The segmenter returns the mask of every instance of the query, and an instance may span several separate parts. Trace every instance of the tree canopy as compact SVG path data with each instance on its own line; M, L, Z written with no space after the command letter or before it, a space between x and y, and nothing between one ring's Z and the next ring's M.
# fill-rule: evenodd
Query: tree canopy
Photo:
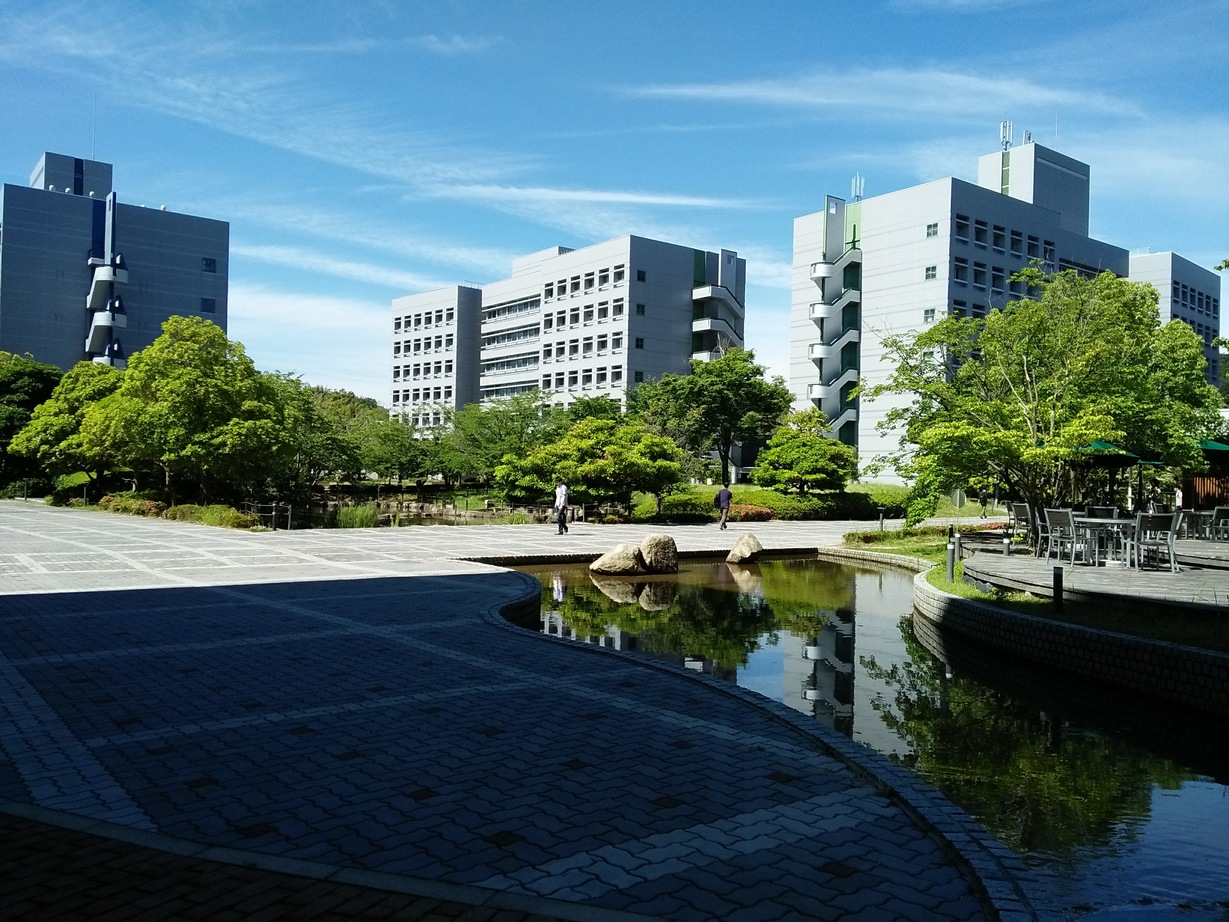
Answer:
M667 375L638 385L629 396L629 407L654 431L672 438L682 446L695 453L715 450L720 460L722 481L729 481L732 454L735 444L757 442L771 435L792 402L792 395L781 378L766 379L764 367L755 363L753 352L735 347L712 361L692 360L690 375Z
M13 439L28 423L35 409L51 395L63 375L57 367L38 362L27 356L22 356L0 351L0 487L37 471L28 458L8 450Z
M1198 440L1214 429L1219 395L1208 383L1200 338L1183 322L1159 323L1156 290L1105 273L1087 280L1070 269L1051 276L1029 268L1018 275L1039 297L1014 302L981 318L948 317L924 331L885 338L886 359L896 369L885 383L866 389L865 396L906 395L911 402L888 412L882 426L902 432L902 451L886 460L915 482L915 492L932 496L989 475L1036 508L1068 500L1073 473L1088 461L1087 445L1101 439L1145 458L1197 470L1204 463Z
M797 490L800 494L812 491L840 491L857 472L857 454L854 448L831 437L831 429L826 415L816 407L789 415L768 441L766 448L759 455L756 468L752 472L752 480L759 485Z

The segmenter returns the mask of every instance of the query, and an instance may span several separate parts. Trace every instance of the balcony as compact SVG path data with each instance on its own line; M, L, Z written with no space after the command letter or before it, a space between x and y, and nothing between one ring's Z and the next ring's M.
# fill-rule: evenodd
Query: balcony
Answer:
M700 333L711 332L728 336L734 344L741 345L743 338L726 319L718 317L702 317L693 320L692 333Z
M112 295L114 284L128 284L128 269L111 265L95 265L90 290L86 297L85 305L87 310L96 311L103 308ZM91 259L91 264L98 261Z
M723 354L721 350L704 350L691 353L691 359L706 362L718 360Z
M88 354L93 355L103 353L112 338L113 330L127 328L126 316L122 311L122 306L119 311L111 310L103 310L97 311L92 315L90 327L85 343L84 351Z
M860 342L860 331L856 328L851 328L831 343L816 343L809 345L808 356L812 361L820 361L827 359L839 357L843 348L850 343Z
M832 262L823 260L812 263L810 269L810 278L817 283L840 275L848 265L861 261L861 250L853 246Z
M745 308L728 289L722 286L707 285L693 288L692 298L693 302L709 300L715 300L728 305L741 321L745 316Z

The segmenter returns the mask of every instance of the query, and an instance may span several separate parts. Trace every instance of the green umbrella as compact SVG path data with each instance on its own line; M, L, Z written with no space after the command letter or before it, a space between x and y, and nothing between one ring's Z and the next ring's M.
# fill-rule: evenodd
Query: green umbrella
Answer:
M1229 446L1220 442L1209 439L1202 439L1199 446L1203 451L1224 451L1229 452Z

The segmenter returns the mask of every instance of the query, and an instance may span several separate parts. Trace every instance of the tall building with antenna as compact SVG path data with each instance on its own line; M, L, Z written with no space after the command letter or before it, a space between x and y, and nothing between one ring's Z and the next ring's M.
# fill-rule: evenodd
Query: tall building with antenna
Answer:
M1104 271L1154 285L1160 296L1160 320L1180 319L1203 338L1210 382L1217 383L1220 374L1218 350L1211 344L1220 327L1220 276L1172 253L1136 253L1089 237L1090 171L1089 165L1035 143L1027 131L1022 145L1014 146L1011 122L1001 123L1001 150L979 157L977 184L951 177L864 199L862 177L855 178L850 202L827 195L822 211L795 218L790 329L790 384L797 408L818 407L828 415L837 438L856 447L863 466L900 449L900 433L878 430L890 411L908 399L904 396L882 397L870 402L851 397L860 380L872 386L886 381L894 369L883 359L885 336L920 332L948 315L981 316L1025 295L1022 284L1010 280L1018 270L1037 262L1048 272L1071 269L1089 278Z
M4 183L0 214L0 350L25 355L66 370L80 360L124 367L127 356L154 341L169 316L199 314L227 329L229 225L223 221L119 202L112 186L112 164L47 152L40 158L26 186Z
M853 202L827 195L823 210L795 219L790 328L790 384L797 408L818 407L828 415L837 438L857 447L863 464L899 448L899 434L885 434L876 429L897 402L883 397L871 403L850 395L861 379L872 385L884 382L894 369L882 359L885 336L922 330L948 315L980 316L1024 294L1022 286L1009 280L1016 271L1038 260L1048 270L1072 269L1091 276L1106 270L1125 277L1129 270L1128 250L1089 237L1089 166L1029 140L1013 148L1010 123L1003 123L1002 149L979 158L977 184L950 177L863 199L861 184L855 179Z

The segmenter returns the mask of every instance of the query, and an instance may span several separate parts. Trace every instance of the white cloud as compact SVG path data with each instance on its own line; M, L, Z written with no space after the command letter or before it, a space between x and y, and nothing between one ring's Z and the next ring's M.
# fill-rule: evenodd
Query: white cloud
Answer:
M498 39L481 36L464 36L455 34L445 37L434 35L427 35L419 36L411 40L414 45L432 53L445 56L453 56L480 53L498 43Z
M386 266L343 259L331 253L283 245L245 245L232 242L230 249L232 260L237 257L296 269L311 275L322 275L391 288L401 292L431 290L449 284L410 272L393 269Z

